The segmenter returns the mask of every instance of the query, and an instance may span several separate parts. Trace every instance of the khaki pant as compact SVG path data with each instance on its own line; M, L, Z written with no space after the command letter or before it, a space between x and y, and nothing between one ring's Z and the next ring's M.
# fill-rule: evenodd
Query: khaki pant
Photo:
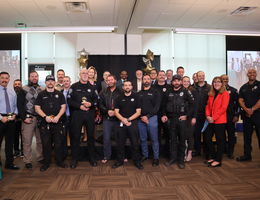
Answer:
M31 163L32 161L32 143L33 137L35 134L36 140L36 160L38 161L43 160L42 151L42 145L41 141L40 134L37 124L37 118L34 116L33 115L32 123L28 124L23 122L22 125L22 132L23 148L23 152L24 156L23 161L26 163Z

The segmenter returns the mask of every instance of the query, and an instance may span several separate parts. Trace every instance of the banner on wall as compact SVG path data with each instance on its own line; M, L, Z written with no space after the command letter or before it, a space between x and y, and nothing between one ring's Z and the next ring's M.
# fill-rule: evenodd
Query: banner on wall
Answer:
M234 87L238 89L245 83L248 81L247 73L248 69L252 68L256 69L257 73L260 69L260 51L227 51L227 69L229 77L229 84ZM260 77L260 73L257 74L257 78L259 81Z
M20 50L0 50L0 71L5 71L9 73L10 75L10 81L8 85L8 87L13 87L13 81L17 79L20 79Z
M47 75L54 75L54 64L29 64L28 67L29 68L28 72L29 73L32 71L36 71L38 73L39 77L39 85L40 85L44 86L45 84L45 79ZM28 74L28 75L29 78L29 74Z

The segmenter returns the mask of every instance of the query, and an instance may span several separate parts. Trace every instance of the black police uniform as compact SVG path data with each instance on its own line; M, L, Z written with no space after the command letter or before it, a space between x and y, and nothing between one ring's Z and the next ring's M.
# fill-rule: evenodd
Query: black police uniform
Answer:
M230 96L229 104L227 110L227 119L226 128L228 139L227 147L227 151L228 157L232 158L233 156L234 151L234 147L236 143L235 128L235 124L233 121L234 117L239 117L240 107L239 108L238 97L238 92L235 88L228 85L227 84L226 89L229 92Z
M166 156L168 156L169 142L169 132L167 123L163 123L161 120L163 107L162 101L163 97L167 91L171 88L171 85L168 85L166 81L164 85L159 85L157 81L155 84L151 87L153 87L159 91L161 98L161 102L159 110L157 114L158 116L158 137L160 148L160 153L161 153ZM162 141L163 137L165 140L165 146L166 147L162 148ZM163 130L163 134L162 132Z
M40 117L38 121L39 125L39 129L41 134L41 138L43 151L44 162L44 166L48 167L49 166L51 162L51 158L52 146L54 143L54 147L56 162L57 165L60 166L63 164L63 160L64 156L63 153L65 136L64 129L63 118L61 117L58 122L59 123L47 123L45 119L45 118ZM54 92L47 92L47 90L43 90L43 91L39 93L35 102L35 105L40 106L41 110L48 116L56 116L60 111L62 105L66 105L65 99L63 94L57 90L54 90Z
M70 129L71 127L70 133L71 145L72 161L75 166L71 166L72 168L76 167L76 164L79 159L80 149L80 142L82 126L86 124L87 132L87 138L88 148L90 161L92 165L96 165L95 150L94 130L95 128L95 110L98 101L98 97L93 86L89 82L84 84L79 81L73 84L70 89L67 97L67 101L70 108L71 122ZM91 103L91 106L88 111L84 111L80 109L83 100Z
M255 128L258 139L259 144L260 146L260 109L254 111L253 115L249 118L243 110L241 114L243 120L244 140L244 157L247 159L252 159L251 155L252 147L251 145L252 137L253 130L255 126ZM252 108L257 102L260 98L260 82L257 80L252 84L247 83L242 86L239 91L239 98L243 99L247 108Z
M170 137L170 160L171 164L176 161L180 164L184 164L185 146L186 135L187 127L188 120L179 120L179 117L185 115L189 118L190 118L193 112L194 108L194 99L190 91L182 87L180 89L176 91L172 88L167 91L163 99L163 115L166 115L168 118L168 122Z
M131 121L131 126L126 126L121 123L122 122L118 122L117 128L118 130L116 134L117 148L117 161L122 164L125 156L125 144L127 136L130 138L131 145L132 151L132 157L135 162L140 162L141 157L140 154L139 134L138 133L138 120L136 119ZM130 96L126 96L123 94L119 96L116 100L115 107L115 109L119 109L119 114L121 114L124 118L128 118L132 116L140 106L138 95L132 92Z

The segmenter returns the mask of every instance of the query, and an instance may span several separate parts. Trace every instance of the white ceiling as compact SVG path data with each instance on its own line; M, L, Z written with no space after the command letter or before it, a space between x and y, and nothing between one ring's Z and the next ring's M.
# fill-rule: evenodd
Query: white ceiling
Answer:
M129 28L128 33L139 33L143 31L140 27L148 27L152 28L165 27L175 27L217 29L223 29L249 31L260 31L260 0L137 0ZM17 22L23 22L29 27L37 27L44 26L48 27L57 26L118 26L117 32L124 33L128 24L135 1L136 0L77 0L87 2L90 11L86 13L67 13L64 3L67 0L0 0L0 27L15 27ZM230 13L241 6L252 6L259 7L252 13L245 16L231 16Z

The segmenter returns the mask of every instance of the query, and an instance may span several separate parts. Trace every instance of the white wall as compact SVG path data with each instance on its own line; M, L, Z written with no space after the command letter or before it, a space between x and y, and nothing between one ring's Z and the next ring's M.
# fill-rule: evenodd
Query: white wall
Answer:
M175 70L179 66L183 66L185 69L185 74L191 77L193 73L201 70L205 72L206 76L206 80L211 83L211 80L216 76L226 73L226 53L225 40L225 36L215 35L203 35L181 34L174 34L174 46L175 56L174 54Z
M154 55L160 55L161 57L161 68L162 70L173 69L174 65L173 56L172 35L171 31L156 31L152 32L146 32L142 34L142 54L143 52L144 56L149 48L153 53L154 51Z
M148 49L152 50L155 55L161 55L161 69L165 70L170 69L176 70L179 65L184 66L187 75L191 76L195 71L202 70L206 72L206 79L210 82L215 75L219 75L226 72L225 36L207 35L173 34L172 31L151 31L138 35L128 35L127 51L129 55L134 55L145 54ZM85 48L90 54L109 55L124 55L124 34L108 33L29 33L22 35L22 67L23 83L27 83L28 68L27 63L55 63L55 71L61 68L65 70L66 74L70 76L73 82L78 79L79 66L77 60L79 56L77 52Z

